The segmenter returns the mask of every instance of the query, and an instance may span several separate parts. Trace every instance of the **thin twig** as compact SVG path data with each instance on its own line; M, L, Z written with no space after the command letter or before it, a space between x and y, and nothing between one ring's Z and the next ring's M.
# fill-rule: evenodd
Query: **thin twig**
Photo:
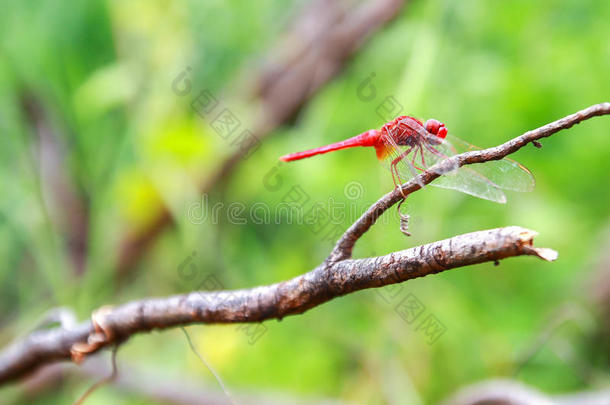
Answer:
M110 375L102 379L94 384L79 398L75 401L73 405L79 405L83 404L86 399L96 390L102 386L112 381L116 378L117 374L117 370L116 357L119 345L116 344L113 349L111 354L111 358L112 370Z
M181 331L182 330L186 338L188 343L191 350L214 377L229 401L232 405L236 405L231 395L218 374L199 352L193 343L191 338L188 332L185 327L181 327Z

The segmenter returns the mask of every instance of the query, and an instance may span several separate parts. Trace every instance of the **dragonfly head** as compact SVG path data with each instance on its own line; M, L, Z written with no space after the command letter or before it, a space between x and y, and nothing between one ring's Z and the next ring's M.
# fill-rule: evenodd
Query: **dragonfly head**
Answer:
M447 130L444 124L439 121L435 119L430 119L426 121L425 126L426 131L438 137L443 139L445 138L447 134Z

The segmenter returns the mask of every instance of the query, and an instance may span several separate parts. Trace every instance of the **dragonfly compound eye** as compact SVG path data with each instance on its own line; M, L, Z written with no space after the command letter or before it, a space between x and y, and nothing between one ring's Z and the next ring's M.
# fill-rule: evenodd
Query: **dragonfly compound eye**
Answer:
M444 139L446 136L448 132L443 123L442 125L438 131L437 136Z
M445 125L443 125L440 121L434 119L430 119L426 121L425 126L426 131L427 131L432 134L437 135L440 127Z
M435 119L428 119L425 124L425 128L429 133L437 136L444 139L446 137L447 133L447 129L446 129L444 124L439 121Z

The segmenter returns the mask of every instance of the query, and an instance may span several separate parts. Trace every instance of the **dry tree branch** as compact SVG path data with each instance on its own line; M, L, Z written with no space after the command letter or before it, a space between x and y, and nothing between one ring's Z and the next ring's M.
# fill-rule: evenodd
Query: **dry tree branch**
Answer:
M196 323L225 323L256 322L298 314L337 297L367 288L378 287L473 264L498 260L509 257L523 255L533 255L548 260L553 260L556 254L551 250L534 248L532 244L535 232L519 227L508 227L470 233L378 257L344 260L331 265L323 264L309 272L284 282L242 290L205 292L199 291L163 298L151 298L135 301L116 307L104 307L93 313L91 321L79 325L72 329L60 328L35 332L0 353L0 383L5 383L20 377L42 365L57 361L72 359L79 362L85 356L111 344L127 340L132 334Z
M376 218L402 198L399 190L394 190L372 205L340 238L328 259L313 270L290 280L271 285L232 291L196 292L164 298L152 298L135 301L116 307L104 307L94 312L90 321L70 329L60 328L32 333L26 338L15 343L0 353L0 384L16 379L42 366L53 362L72 359L77 362L106 346L127 340L132 334L196 323L222 323L257 322L301 313L334 298L367 288L379 287L460 267L522 255L533 255L548 261L554 260L558 254L550 249L532 247L535 232L519 227L501 228L467 234L378 257L359 259L349 259L354 244L375 222ZM443 161L401 187L404 193L409 194L421 188L421 184L428 184L450 168L500 159L530 143L595 116L610 114L610 103L598 104L529 132L499 146L479 151L463 153Z

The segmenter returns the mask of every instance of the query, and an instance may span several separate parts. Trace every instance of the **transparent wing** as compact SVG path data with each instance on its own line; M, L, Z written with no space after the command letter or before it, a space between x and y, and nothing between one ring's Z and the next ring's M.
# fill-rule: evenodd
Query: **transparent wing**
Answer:
M474 196L480 198L500 203L505 203L507 199L505 195L497 184L470 167L461 167L445 173L440 177L429 184L438 187L460 191ZM454 146L448 140L442 140L435 136L427 135L425 144L418 148L418 152L416 158L420 160L422 166L430 167L443 160L456 154L457 152Z
M447 141L425 133L420 136L420 142L410 147L399 146L391 139L385 140L390 146L387 161L388 165L397 160L396 169L401 179L409 179L443 160L456 154L456 149ZM460 191L481 198L501 203L506 203L506 196L497 185L479 173L466 167L452 170L435 180L429 185Z
M506 203L506 197L502 189L521 191L531 191L535 183L532 175L527 168L510 159L504 159L454 169L445 173L429 185L456 190L481 198L500 203ZM384 134L383 139L386 146L386 156L383 160L387 168L400 177L399 181L407 180L447 158L467 151L480 149L456 137L448 136L446 140L430 134L414 120L408 120L400 123L412 129L417 135L410 146L396 145L394 133ZM395 161L395 170L391 165Z
M524 192L528 192L533 190L535 186L535 179L531 172L526 167L508 157L500 160L486 162L486 163L470 165L469 168L477 172L490 180L499 187L503 189ZM451 135L447 136L456 153L460 153L481 149Z
M502 190L495 184L491 181L477 172L466 167L463 167L445 174L432 182L430 185L442 188L457 190L480 198L500 203L506 203L506 196Z

